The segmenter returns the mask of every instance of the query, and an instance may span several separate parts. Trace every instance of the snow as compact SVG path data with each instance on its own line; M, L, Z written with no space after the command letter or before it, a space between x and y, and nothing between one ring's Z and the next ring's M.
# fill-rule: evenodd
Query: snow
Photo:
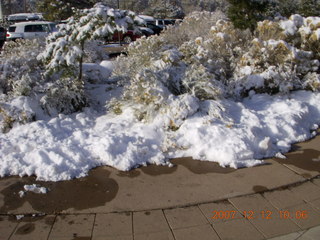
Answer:
M25 215L16 215L16 220L20 220L25 217L23 216Z
M142 92L160 108L150 113L156 115L139 121L135 111L139 104L130 103L121 107L121 114L116 115L110 106L110 102L122 95L127 86L115 84L117 80L109 80L115 62L105 60L100 63L83 63L83 78L86 82L85 93L90 102L88 107L79 112L68 115L58 114L49 116L39 105L41 96L35 95L15 97L2 104L2 108L13 116L21 117L26 119L17 119L4 133L0 133L0 177L11 175L28 176L35 175L37 180L50 181L59 181L86 176L89 170L98 166L107 165L123 171L149 164L172 166L170 159L178 157L191 157L197 160L216 162L223 167L229 166L235 168L250 167L264 163L263 159L274 156L284 158L284 153L289 151L293 143L309 139L315 135L320 123L320 93L302 90L290 92L292 83L284 80L277 95L258 94L254 91L266 86L265 81L277 74L278 69L273 65L267 66L262 73L256 73L253 65L241 66L239 72L243 77L244 87L240 84L235 86L249 91L248 97L239 99L201 100L191 91L177 95L171 94L162 81L154 81L153 76L148 70L137 73L131 81L145 80ZM70 45L68 33L60 39L57 33L50 38L57 37L60 41L50 43L42 57L52 54L52 59L48 66L53 68L61 64L75 65L82 52L78 45ZM320 29L314 30L315 25L319 24L319 18L307 18L306 23L302 23L302 18L296 15L288 20L281 21L280 25L289 36L299 31L305 34L313 32L319 41ZM161 70L168 66L177 65L182 57L181 52L174 48L163 48L161 59L156 58L148 64ZM276 50L280 46L282 50L287 50L295 56L313 53L299 51L283 40L269 40L264 42L264 49ZM21 198L26 192L45 193L49 190L37 185L25 185L23 190L19 192ZM197 57L201 60L202 46L205 42L201 36L195 39L198 53ZM123 16L117 20L117 29L125 28L131 20ZM313 64L316 72L320 61L306 58L310 65L305 68L309 72ZM93 33L112 32L112 27L99 26ZM87 25L80 29L86 31L78 35L80 40L94 25ZM107 15L119 17L122 13L107 8ZM314 84L315 88L319 85L319 75L312 72ZM202 75L193 74L190 87L194 80L201 80ZM217 31L217 37L224 39L225 33ZM104 12L100 9L93 14L104 16ZM63 47L69 47L69 53L61 52ZM132 96L136 98L142 97L133 91ZM152 109L151 104L139 106ZM10 123L12 120L8 114L6 121ZM133 89L140 85L132 85ZM180 72L176 71L177 79Z
M116 115L87 108L84 112L67 115L61 114L55 118L39 120L25 125L17 126L7 133L0 135L0 176L13 175L36 175L38 180L53 181L67 180L72 178L85 176L91 168L103 165L111 166L120 170L126 170L147 164L170 165L170 158L186 156L190 156L195 159L217 162L222 166L230 166L234 168L249 167L259 164L264 164L262 158L270 157L275 155L280 156L289 150L292 143L308 139L315 134L309 131L316 128L320 121L320 94L304 91L298 91L286 96L279 95L271 96L264 94L256 94L239 102L224 99L219 101L209 100L201 102L190 96L180 96L181 99L173 99L170 112L161 113L151 122L147 123L139 122L135 117L132 109L127 107L121 115ZM101 101L107 101L106 97L98 96L106 89L106 84L101 84L91 89L91 94ZM173 131L168 131L166 127L169 119L175 119L176 123L179 128ZM120 90L112 90L108 95L110 99L117 94ZM26 98L21 98L21 106L27 102ZM110 62L105 61L102 65L110 67ZM36 186L30 187L36 189Z
M48 189L44 187L42 187L36 184L31 184L33 185L24 185L24 191L20 191L19 193L20 197L22 197L28 192L32 192L38 194L46 194L48 191Z
M319 42L320 38L320 29L317 29L314 33L314 35L317 41L318 40Z

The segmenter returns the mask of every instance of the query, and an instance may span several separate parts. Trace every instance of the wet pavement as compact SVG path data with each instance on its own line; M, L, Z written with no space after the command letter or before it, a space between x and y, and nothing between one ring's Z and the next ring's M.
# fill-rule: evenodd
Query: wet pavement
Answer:
M294 145L292 152L286 154L287 159L267 159L265 165L242 169L222 168L218 164L186 158L172 159L173 167L151 165L138 168L128 172L122 172L109 167L101 167L91 170L88 176L70 181L52 182L37 181L35 177L8 177L0 179L0 239L152 239L267 239L285 235L284 239L314 239L313 235L320 236L320 154L320 135L312 140ZM22 196L19 192L23 191L25 185L36 184L49 190L47 194L25 192Z

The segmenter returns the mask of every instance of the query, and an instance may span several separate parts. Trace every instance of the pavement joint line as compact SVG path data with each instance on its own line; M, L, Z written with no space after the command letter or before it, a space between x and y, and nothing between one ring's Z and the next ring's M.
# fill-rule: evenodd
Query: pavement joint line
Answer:
M265 238L263 239L267 239L267 237L264 233L264 232L259 229L250 219L246 219L250 224L254 226L254 228ZM227 199L230 204L244 217L243 213L242 213L241 209L240 209L229 200L229 199L233 199L231 198L229 198ZM242 196L239 197L241 197L254 195L258 194L262 196L262 194L260 193L256 193L254 194L250 194Z
M203 203L201 203L197 205L198 208L202 214L205 218L207 222L208 222L210 226L217 235L218 236L220 240L222 240L222 239L216 230L213 225L214 224L210 222L202 210L199 206L201 204Z
M281 209L274 204L270 201L262 194L260 195L268 202L276 209L280 211ZM290 221L296 225L299 229L303 230L298 224L291 219L289 219ZM300 205L298 204L296 205L294 206L296 206ZM302 200L304 201L303 198Z
M91 240L93 238L93 234L95 226L96 219L97 213L95 213L94 216L92 228L91 233Z
M302 175L297 171L295 171L297 170L291 167L289 167L291 166L285 163L278 163L285 167L289 170L296 174L297 175L301 176L302 177L307 180L310 180L314 178L314 177L308 178ZM316 176L315 177L316 177L320 176L318 175Z
M161 209L162 212L167 223L171 233L174 239L175 240L176 240L176 238L174 234L173 230L169 223L166 215L164 211L164 209Z
M10 239L13 235L17 228L18 228L19 223L18 221L11 233L9 237L8 236L8 240L10 240Z
M135 239L134 230L134 219L133 214L134 216L133 212L129 213L131 214L131 223L132 235L132 239L134 240Z
M53 229L53 227L58 215L55 215L54 219L50 228L50 230L48 234L47 240L49 240L49 238Z
M205 218L207 222L211 225L212 224L208 219L202 210L199 206L201 204L203 203L198 204L197 206L201 213Z
M252 224L254 223L249 220L247 220L249 223L250 224L262 235L266 240L267 238L263 232L254 224Z
M315 228L313 227L309 228L305 230L302 230L301 235L300 233L300 237L299 235L296 239L297 240L304 236L309 230Z
M218 233L214 227L213 224L210 224L210 226L219 238L221 240L223 240Z

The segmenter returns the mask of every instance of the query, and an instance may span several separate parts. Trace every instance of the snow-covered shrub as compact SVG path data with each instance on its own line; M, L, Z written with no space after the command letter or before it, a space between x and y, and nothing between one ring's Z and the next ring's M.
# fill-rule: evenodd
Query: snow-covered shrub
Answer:
M283 31L283 30L278 23L278 22L267 20L263 20L265 21L258 22L256 30L257 37L261 40L265 41L268 40L272 39L277 40L283 40L285 39L285 35Z
M270 39L279 40L283 40L293 46L306 51L312 51L315 57L319 58L320 44L320 17L310 17L304 18L301 16L296 14L287 19L283 19L278 21L274 21L266 20L262 22L258 23L257 31L257 35L260 39L265 41Z
M233 28L232 24L223 20L219 20L215 19L212 23L216 27L208 27L207 32L204 37L194 38L194 34L186 38L184 42L173 40L168 40L173 38L174 33L169 30L160 35L142 39L130 45L128 49L128 57L123 56L118 58L115 69L113 73L113 79L118 81L125 86L121 105L113 102L112 106L116 106L115 111L120 113L119 106L130 105L135 105L136 113L139 119L151 119L160 109L170 105L169 97L172 95L181 95L188 94L193 96L200 100L224 98L226 91L226 83L228 78L232 73L232 69L235 66L234 61L246 48L247 38L251 36L249 32L243 32ZM177 31L177 35L187 33L187 28L182 24L174 27ZM185 28L180 32L178 29L181 27ZM194 25L189 25L189 28L193 29Z
M19 124L23 124L34 121L36 117L34 112L29 109L26 109L24 105L18 105L20 104L24 101L22 101L18 98L10 102L11 103L6 103L3 101L1 101L5 99L0 99L0 132L8 132L14 125ZM14 104L17 103L19 104Z
M4 51L0 61L0 91L6 94L17 95L15 96L26 95L24 96L30 95L31 89L37 85L40 85L44 79L42 74L44 67L41 62L37 60L37 56L44 48L44 41L40 39L38 40L16 40L15 42L11 41L6 43Z
M235 28L231 22L223 19L214 22L207 32L199 31L198 37L188 33L197 29L195 25L182 23L171 28L158 36L143 38L130 45L128 49L128 56L122 56L117 59L112 77L114 81L118 81L124 88L122 98L111 102L115 112L122 113L121 108L128 106L134 106L138 119L152 119L160 112L165 112L173 101L184 101L179 97L187 95L201 101L231 97L240 99L245 96L256 93L287 93L293 90L302 89L319 90L319 59L317 49L319 41L313 41L318 39L318 18L304 18L298 15L294 15L289 19L283 19L276 21L265 21L258 23L257 34L253 35L248 31L242 31Z
M247 95L251 89L257 92L266 92L270 93L285 92L305 88L315 90L320 90L318 84L319 74L319 50L320 44L319 37L317 33L320 28L320 18L312 17L304 18L299 15L293 15L288 19L277 21L265 21L258 23L257 32L257 38L253 40L249 51L243 55L238 63L234 76L236 84L235 90L237 94Z
M85 93L78 88L74 89L71 87L65 87L64 84L66 83L60 83L62 84L56 83L50 86L46 94L41 98L40 103L42 107L46 113L52 116L56 115L59 113L69 114L74 112L79 111L87 104L86 99L83 97Z
M84 57L83 62L90 63L100 63L100 62L109 58L109 55L105 49L101 41L95 40L91 40L87 42L86 41L84 48Z
M46 80L43 75L44 67L41 62L37 60L37 56L44 48L44 41L40 39L36 40L18 40L15 42L7 42L2 55L0 58L0 132L8 132L14 125L27 123L35 120L35 113L27 107L27 103L22 105L23 101L18 101L25 96L35 96L37 91L43 90Z
M224 13L218 10L217 11L211 12L204 11L198 12L194 12L184 18L183 22L180 23L178 28L176 25L170 27L162 33L168 44L180 45L186 41L190 40L194 40L200 36L204 37L210 34L210 29L218 20L223 19L227 19Z

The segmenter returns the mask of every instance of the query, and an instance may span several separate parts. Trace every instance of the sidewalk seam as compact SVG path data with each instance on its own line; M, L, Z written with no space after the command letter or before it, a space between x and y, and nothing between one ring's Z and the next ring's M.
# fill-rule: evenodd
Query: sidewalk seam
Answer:
M47 240L49 240L51 234L53 229L53 227L56 221L58 214L55 214L53 223L52 224L48 235Z
M199 206L200 204L197 205L197 206L200 211L205 218L206 220L209 224L213 230L219 238L221 240L222 240L222 239L216 230L213 225L214 224L210 222L202 210Z
M248 221L260 234L261 232L261 235L265 238L263 239L267 239L267 236L251 221L249 220L251 219L242 218ZM236 206L230 201L230 198L227 199L227 200L240 214L244 217L243 213L241 211L241 209L240 209ZM256 193L254 194L250 194L253 195L258 195L256 194L263 195L260 193ZM244 196L246 196L245 194Z
M174 239L175 240L176 240L176 238L174 234L173 230L170 225L168 221L167 217L164 211L164 209L161 209L161 210L168 225L171 233Z
M96 219L97 213L94 213L94 217L93 224L91 232L91 238L90 239L92 240L93 238L93 234L95 226Z

